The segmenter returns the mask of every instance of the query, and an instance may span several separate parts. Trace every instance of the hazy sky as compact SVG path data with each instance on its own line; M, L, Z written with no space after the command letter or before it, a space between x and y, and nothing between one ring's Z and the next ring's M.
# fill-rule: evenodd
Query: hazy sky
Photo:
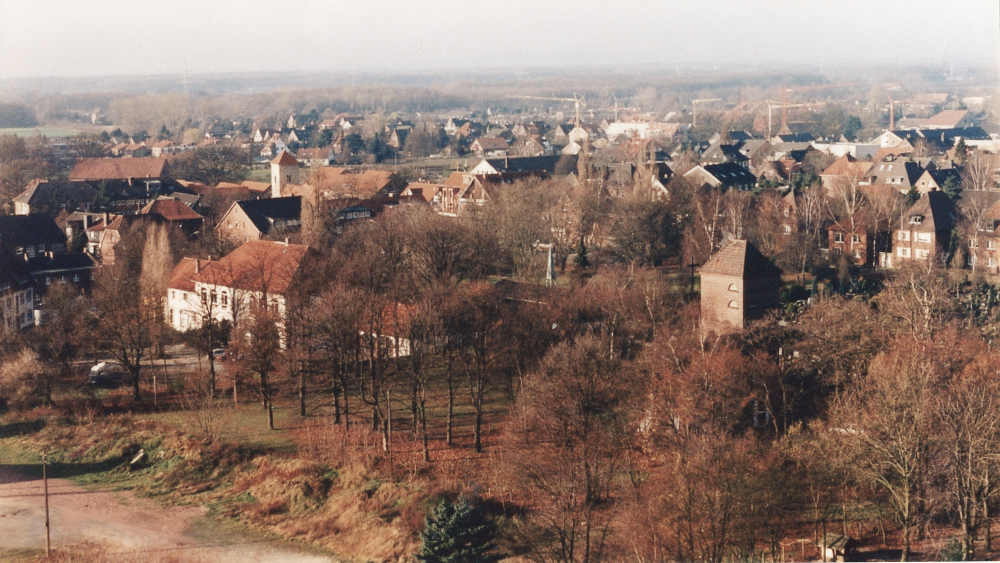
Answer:
M674 66L680 64L810 63L825 64L872 62L996 64L1000 23L998 2L991 0L771 0L585 0L563 1L527 0L313 0L280 2L249 0L0 0L0 78L47 76L88 76L170 74L207 72L298 71L417 72L427 70L485 68L513 69L558 66Z

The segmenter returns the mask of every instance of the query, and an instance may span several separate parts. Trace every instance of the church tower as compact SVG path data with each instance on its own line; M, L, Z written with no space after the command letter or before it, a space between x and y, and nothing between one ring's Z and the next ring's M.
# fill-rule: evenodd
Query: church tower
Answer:
M285 185L299 183L299 162L287 152L283 151L271 162L271 198L277 198L282 197L282 192Z

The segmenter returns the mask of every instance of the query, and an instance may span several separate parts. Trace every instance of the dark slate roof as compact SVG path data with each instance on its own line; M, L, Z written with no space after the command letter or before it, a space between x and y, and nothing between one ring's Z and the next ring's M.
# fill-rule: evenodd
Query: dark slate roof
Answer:
M745 162L749 160L748 157L743 154L732 144L715 144L703 153L701 159L704 162Z
M751 172L736 163L706 164L703 168L710 174L719 180L723 186L729 187L738 185L755 184L758 180Z
M8 248L20 246L43 244L47 245L65 243L66 239L65 235L59 228L51 216L40 214L0 216L0 244Z
M551 155L549 156L525 157L495 158L486 159L489 164L495 169L500 172L546 172L550 174L555 174L557 165L561 159L571 159L575 161L575 156L569 157L562 155Z
M262 234L270 232L272 224L277 221L296 221L300 219L301 213L301 196L240 201L236 202L243 210Z
M746 141L754 139L753 135L746 131L740 130L730 130L729 133L730 138L734 144L742 143Z
M27 268L36 279L41 275L70 272L77 272L85 270L94 269L97 265L90 256L84 253L70 253L66 254L59 254L51 257L43 255L37 255L27 261Z
M774 137L777 142L794 143L808 143L814 140L813 136L807 133L794 133L788 134L777 135Z
M79 181L52 182L32 181L24 192L14 198L15 202L28 204L33 207L45 207L51 210L59 208L75 209L78 204L92 202L97 194L97 190L91 183Z
M21 290L31 286L34 284L31 274L25 261L17 257L10 252L0 249L0 292Z
M936 184L943 187L949 178L953 178L957 185L961 185L962 179L959 169L954 168L929 168L927 171Z
M769 260L752 244L744 240L738 240L734 239L729 242L702 266L699 270L702 274L711 274L757 280L780 277L782 271Z
M943 191L933 191L925 194L905 212L903 219L907 222L914 215L922 216L923 220L917 225L913 225L912 230L923 232L946 232L951 230L955 223L956 211L950 198Z

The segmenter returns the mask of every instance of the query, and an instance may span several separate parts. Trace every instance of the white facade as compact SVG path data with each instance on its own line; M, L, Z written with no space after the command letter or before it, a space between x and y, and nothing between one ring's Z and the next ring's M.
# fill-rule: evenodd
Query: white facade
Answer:
M34 325L34 296L33 288L28 287L22 290L5 292L2 297L2 308L3 320L5 328L9 330L22 329Z

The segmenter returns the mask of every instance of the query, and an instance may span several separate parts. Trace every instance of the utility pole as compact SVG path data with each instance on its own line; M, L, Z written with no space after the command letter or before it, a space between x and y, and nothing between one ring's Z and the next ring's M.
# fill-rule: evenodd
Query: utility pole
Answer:
M46 558L50 557L51 548L50 533L49 502L47 479L47 452L43 451L42 455L43 471L43 482L45 502L45 519L46 541Z

